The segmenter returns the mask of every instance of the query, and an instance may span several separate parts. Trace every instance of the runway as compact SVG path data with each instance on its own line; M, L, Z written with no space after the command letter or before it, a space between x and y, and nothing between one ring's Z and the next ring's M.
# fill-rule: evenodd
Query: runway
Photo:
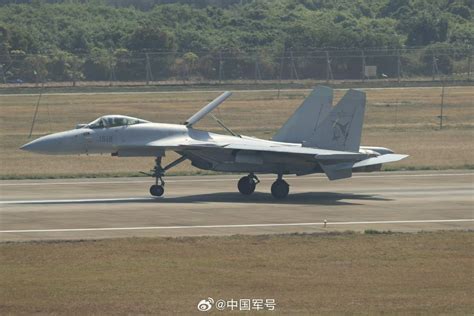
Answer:
M92 239L140 236L179 236L293 233L375 229L407 232L437 230L474 229L474 172L465 170L447 171L360 173L350 179L331 182L322 175L299 177L285 177L290 186L290 195L283 201L274 200L269 191L275 176L263 175L255 193L250 196L243 196L237 192L236 185L240 175L175 177L167 177L165 198L151 198L148 194L148 188L153 179L143 178L41 180L0 181L0 239L4 241Z

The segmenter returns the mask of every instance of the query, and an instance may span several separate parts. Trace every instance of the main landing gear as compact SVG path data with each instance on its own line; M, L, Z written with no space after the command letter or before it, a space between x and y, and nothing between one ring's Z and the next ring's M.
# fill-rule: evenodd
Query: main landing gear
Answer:
M258 178L252 173L251 173L247 176L245 176L240 179L238 183L238 191L244 195L248 195L252 194L255 190L257 184L260 182Z
M282 179L282 175L280 174L279 173L277 180L272 184L271 188L271 192L273 196L277 199L281 199L286 198L289 192L289 184L285 181Z
M155 160L155 167L151 170L152 172L151 174L145 173L146 174L155 178L156 178L155 184L150 187L150 194L157 197L162 196L164 193L164 187L165 183L163 179L165 172L166 171L173 167L177 165L187 159L183 156L172 162L163 168L161 165L162 159L162 157L157 157Z
M247 176L243 176L238 182L238 189L241 194L246 195L250 195L255 191L256 185L260 182L258 178L252 173ZM281 174L279 174L277 180L272 184L271 188L271 192L273 196L277 199L283 199L288 195L289 191L289 184L285 181L283 179Z

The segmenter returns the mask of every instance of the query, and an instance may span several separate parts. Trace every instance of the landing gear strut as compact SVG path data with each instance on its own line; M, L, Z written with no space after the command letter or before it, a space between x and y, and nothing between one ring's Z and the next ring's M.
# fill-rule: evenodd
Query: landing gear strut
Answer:
M152 172L151 176L155 178L155 184L150 187L150 194L158 197L163 195L164 193L164 187L165 183L162 177L164 176L164 170L161 165L162 157L157 157L155 160L155 166L152 170Z
M277 199L282 199L286 197L288 195L289 191L289 184L285 181L283 180L282 175L283 174L278 174L278 177L276 181L272 184L271 188L271 192L273 196Z
M255 190L257 184L260 182L258 178L252 173L251 173L247 176L245 176L240 179L238 183L238 189L240 193L244 195L248 195L252 194Z
M158 197L163 195L164 193L164 187L165 183L163 179L165 172L166 171L182 162L183 161L187 159L183 156L172 162L163 168L161 164L162 160L162 156L155 158L155 166L151 171L153 172L150 174L146 174L155 178L155 184L150 187L150 194Z

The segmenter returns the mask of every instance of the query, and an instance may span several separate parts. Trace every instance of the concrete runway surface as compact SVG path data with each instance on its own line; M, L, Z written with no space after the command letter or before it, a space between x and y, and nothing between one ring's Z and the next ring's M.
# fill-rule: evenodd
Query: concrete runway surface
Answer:
M322 175L285 178L290 185L290 194L286 200L277 201L268 193L275 176L263 175L255 193L250 196L243 196L237 191L236 184L241 175L174 177L166 177L166 191L164 198L150 198L147 190L154 180L150 178L79 179L0 181L0 241L83 239L141 236L181 236L204 235L259 234L301 232L313 232L375 229L380 230L404 231L474 229L474 172L466 170L448 171L357 173L352 179L330 182Z

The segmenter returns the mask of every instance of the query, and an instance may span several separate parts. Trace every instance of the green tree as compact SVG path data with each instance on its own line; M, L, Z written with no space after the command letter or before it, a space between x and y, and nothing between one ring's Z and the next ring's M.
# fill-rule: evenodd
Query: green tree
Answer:
M442 16L441 17L435 12L422 12L411 17L406 21L408 30L407 39L407 44L411 46L423 46L437 42L442 42L447 40L448 22L446 18Z
M131 50L153 50L170 51L175 49L174 40L172 35L154 26L142 26L134 30L131 34L127 41L127 47Z
M105 49L93 48L84 63L84 75L86 79L91 80L107 80L111 78L115 68L116 60L113 55L110 51Z
M48 74L47 63L48 65L49 60L48 56L44 55L28 55L24 60L23 66L21 72L21 77L27 80L27 81L36 82L37 84L45 82L47 78Z

